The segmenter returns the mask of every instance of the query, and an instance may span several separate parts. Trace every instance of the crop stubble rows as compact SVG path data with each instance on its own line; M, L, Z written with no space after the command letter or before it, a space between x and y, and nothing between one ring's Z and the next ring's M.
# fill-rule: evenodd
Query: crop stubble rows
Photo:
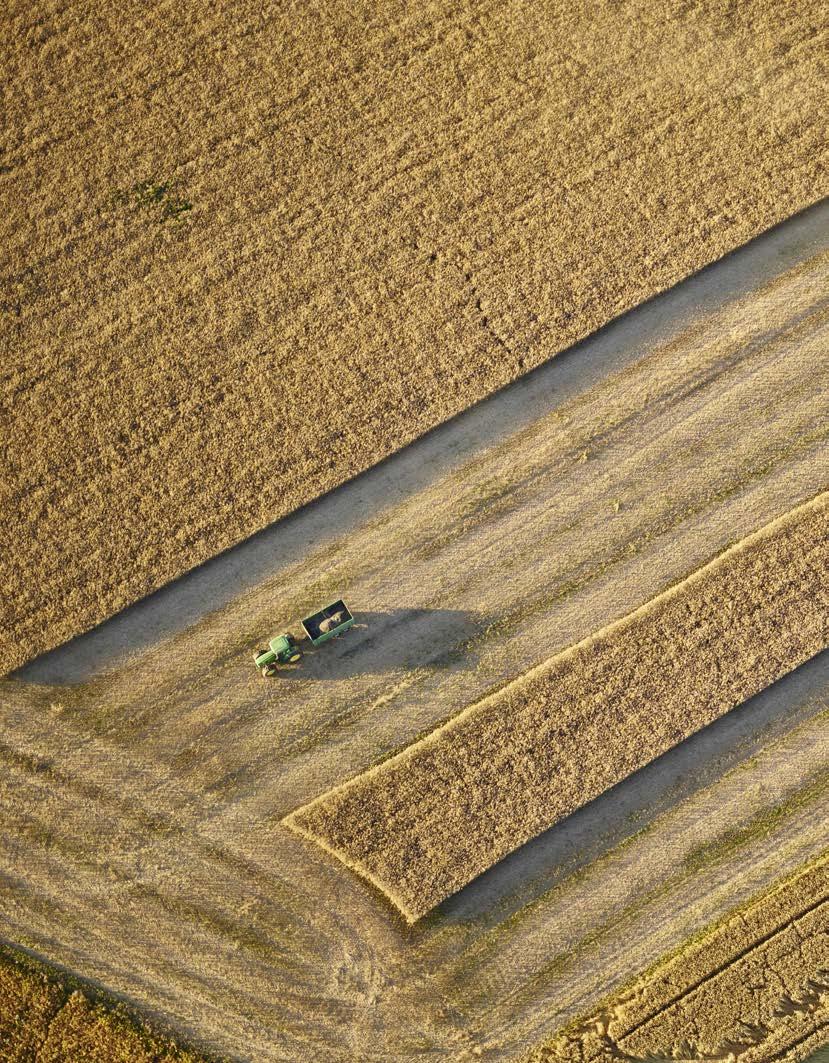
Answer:
M407 1058L403 1046L419 1029L453 1059L451 1029L436 1037L431 1027L445 1014L431 992L437 955L452 969L458 945L476 938L463 932L453 948L451 926L427 946L426 961L417 942L401 941L375 904L339 876L330 877L299 847L286 846L279 832L250 820L247 858L232 857L242 841L237 827L210 842L211 801L186 793L179 773L129 755L83 732L73 737L73 712L50 703L56 694L45 689L20 700L19 712L4 706L4 731L32 752L9 756L0 775L2 817L11 845L4 857L2 889L6 917L16 939L58 954L88 971L90 967L109 985L130 984L132 993L177 1010L185 1029L209 1032L221 1045L253 1045L261 1058L377 1059ZM523 953L525 965L541 946L541 957L560 947L558 936ZM360 934L352 934L342 923L342 912L360 911ZM391 986L404 984L418 1005L413 1013ZM496 996L515 1026L515 1003ZM530 1014L547 1006L549 986ZM463 1000L469 995L469 976L461 978ZM478 1008L465 1021L477 1028ZM779 867L782 854L778 843L773 862ZM473 986L481 972L473 965Z
M829 637L829 495L824 494L763 529L634 613L518 679L503 690L473 706L407 750L290 814L284 822L332 852L388 895L409 921L414 921L513 850L824 648Z
M479 3L449 12L440 4L327 5L324 15L303 7L263 12L253 3L235 5L232 18L201 5L87 11L43 0L4 8L5 123L2 138L2 278L3 582L0 669L13 667L93 624L375 462L631 307L822 197L824 137L817 97L823 36L817 5L630 3L624 5ZM162 199L121 194L150 182ZM193 205L184 217L165 215L166 203Z
M813 492L821 484L825 393L816 374L824 331L824 262L818 258L699 323L666 348L477 458L466 467L271 579L241 600L115 672L72 691L2 684L4 737L26 755L4 761L0 790L11 847L4 856L2 891L10 935L196 1029L227 1050L245 1042L261 1059L373 1059L385 1062L427 1043L441 1059L484 1037L502 1045L531 1044L545 1015L591 996L600 973L578 947L596 917L610 922L632 875L623 858L602 888L593 874L575 921L565 898L543 896L545 873L537 869L521 887L540 900L515 926L481 894L461 902L479 914L465 925L435 914L416 941L402 939L397 919L356 877L277 826L283 813L439 723L449 706L469 703L498 677L497 662L515 671L600 626ZM306 663L296 681L264 685L250 669L250 640L346 583L370 629ZM814 842L814 811L772 844L772 855L730 869L726 893L746 891ZM680 931L679 886L653 920L639 927L636 965ZM460 607L493 622L493 631L434 626L429 618ZM652 853L634 877L641 894L672 872ZM693 816L672 840L673 853L699 844L705 834ZM614 956L611 933L600 972L634 970L630 947ZM782 794L794 784L783 760L763 781L763 792ZM455 654L453 668L427 664L436 641ZM706 832L722 830L720 805L713 800L704 814ZM730 822L744 821L745 798L730 802ZM558 971L564 951L575 967L563 980ZM722 904L722 884L708 882L712 902ZM412 557L427 542L434 545L428 559ZM343 923L343 910L359 923L359 934Z
M829 862L823 857L722 922L719 926L612 997L595 1012L573 1024L525 1057L524 1063L602 1063L664 1059L738 1059L743 1063L804 1060L829 1037L829 959L825 950L829 928Z
M170 669L170 646L154 648L146 664L154 679L148 686L130 673L114 672L105 683L109 705L99 720L115 740L153 738L175 700L187 704L157 754L174 757L178 770L198 769L200 783L239 789L245 778L254 777L267 805L271 788L264 781L278 756L285 809L310 798L306 758L326 757L328 743L341 747L366 723L352 762L340 758L324 770L334 783L446 718L447 706L472 700L496 679L509 677L612 619L625 602L634 607L738 536L747 533L821 487L827 399L815 358L826 331L820 297L827 276L825 254L690 332L532 427L373 523L315 551L305 564L260 587L246 601L206 621L175 643L176 658L193 664ZM344 586L369 631L351 635L339 654L309 658L296 677L265 692L249 671L248 646L278 620L285 623ZM206 661L205 646L222 647ZM621 512L613 514L613 498L623 500ZM521 648L529 625L532 646ZM431 615L448 617L437 629ZM584 600L599 594L599 608Z

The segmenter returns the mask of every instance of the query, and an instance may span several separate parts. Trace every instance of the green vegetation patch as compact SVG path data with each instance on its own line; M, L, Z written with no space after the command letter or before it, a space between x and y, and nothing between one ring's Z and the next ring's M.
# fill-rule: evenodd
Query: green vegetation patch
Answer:
M176 193L173 181L154 178L137 182L128 188L113 190L111 200L113 206L129 207L152 212L160 223L181 220L193 210L193 203Z

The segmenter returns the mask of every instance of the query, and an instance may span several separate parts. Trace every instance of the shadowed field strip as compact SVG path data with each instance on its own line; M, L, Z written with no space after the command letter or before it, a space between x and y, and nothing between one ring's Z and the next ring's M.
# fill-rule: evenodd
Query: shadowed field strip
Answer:
M817 1047L829 1039L829 957L825 948L829 931L829 858L824 856L741 910L615 995L588 1017L575 1022L527 1055L523 1063L603 1063L607 1061L738 1059L743 1063L806 1060Z
M175 5L165 0L151 8L42 0L7 4L0 16L4 117L0 140L0 421L3 473L0 483L0 671L6 671L73 636L368 467L637 305L827 194L821 63L826 37L817 0L779 6L758 0L733 5L635 0L617 4L474 0L468 5L330 2L321 12L311 5Z
M458 716L400 754L290 814L283 822L327 849L385 893L411 923L510 852L826 647L828 634L827 581L829 574L829 493L825 493L762 529L638 610L559 655Z

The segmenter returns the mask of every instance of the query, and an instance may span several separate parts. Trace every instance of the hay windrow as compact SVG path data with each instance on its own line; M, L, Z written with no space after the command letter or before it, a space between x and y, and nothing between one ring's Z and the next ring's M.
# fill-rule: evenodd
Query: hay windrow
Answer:
M643 607L540 666L491 697L473 705L408 749L286 817L285 824L317 842L383 891L412 923L504 856L823 649L829 640L829 493L825 493L761 529Z
M10 4L0 16L5 90L0 149L0 431L2 435L0 669L6 671L77 634L359 472L624 312L827 194L821 63L826 44L818 2L778 5L759 0L728 6L635 0L622 6L587 3L392 4L262 7L247 1L232 6L144 7Z

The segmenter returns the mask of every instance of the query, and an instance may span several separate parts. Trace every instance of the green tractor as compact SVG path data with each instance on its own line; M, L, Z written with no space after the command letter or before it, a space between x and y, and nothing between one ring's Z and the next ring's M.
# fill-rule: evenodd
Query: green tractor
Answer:
M277 666L296 663L301 659L302 653L295 639L289 632L271 639L267 649L259 650L254 654L255 665L260 670L263 677L271 677L277 674Z
M290 632L286 632L270 640L268 648L257 651L254 655L255 664L265 678L271 677L277 674L279 666L297 663L302 657L301 642L308 639L315 648L331 639L340 637L354 625L354 616L341 599L311 614L301 621L303 635L298 638Z

